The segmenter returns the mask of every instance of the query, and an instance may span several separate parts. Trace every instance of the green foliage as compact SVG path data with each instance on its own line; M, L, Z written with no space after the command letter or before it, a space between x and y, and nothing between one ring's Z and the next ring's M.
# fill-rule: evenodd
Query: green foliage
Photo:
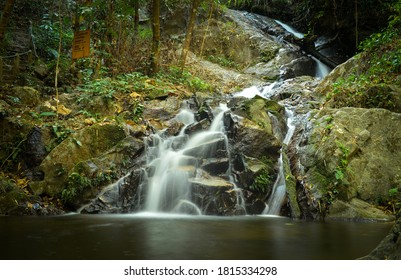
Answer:
M250 189L258 194L263 195L261 196L265 195L269 188L271 188L272 184L272 178L267 169L263 169L261 173L254 179L254 181L250 187L249 186Z
M227 0L229 1L225 1L227 2L227 6L232 7L241 7L249 5L252 5L253 1L254 0Z
M138 100L134 100L130 107L130 115L131 119L135 122L139 122L140 118L141 119L145 108L143 104Z
M43 112L39 113L39 114L33 111L29 113L31 114L31 116L38 121L43 121L44 118L53 117L57 116L57 113L55 112Z
M71 173L68 177L66 186L63 190L61 196L62 202L66 205L70 205L75 203L77 199L87 191L95 187L98 187L109 183L116 179L116 175L114 171L110 170L109 170L95 174L93 178L88 177L82 174L75 172Z
M207 59L212 62L220 65L224 67L231 68L237 68L239 67L237 63L229 58L227 58L223 56L213 55L212 54L208 56Z
M200 78L193 75L188 71L184 70L182 70L178 67L171 66L163 74L159 73L159 77L169 82L170 83L178 84L182 84L189 87L190 90L194 92L199 91L203 92L206 91L211 90L211 85L201 79Z
M144 40L151 40L153 35L152 33L152 29L149 27L143 26L139 26L138 31L138 35L139 39Z
M46 147L46 149L49 153L52 150L70 135L74 132L72 129L67 128L63 125L57 124L45 124L45 127L49 127L54 137Z
M335 170L335 178L337 182L336 183L337 185L342 186L346 183L344 181L346 173L348 170L349 172L348 163L349 163L348 159L350 152L349 148L348 148L342 143L338 141L336 142L338 147L342 153L337 166Z
M99 119L99 115L98 113L94 113L94 114L85 110L81 110L77 113L84 115L86 117L91 118L95 118L93 119L97 120Z
M381 32L375 33L361 43L359 47L362 52L358 55L358 61L359 67L348 75L346 78L339 78L334 84L332 92L329 93L326 98L331 101L335 107L341 107L346 106L370 108L383 108L393 110L396 105L396 101L391 89L388 85L397 84L397 78L401 73L401 4L398 2L393 8L393 14L387 27Z
M267 48L263 50L262 50L260 54L260 60L263 62L268 62L273 59L277 55L278 51L278 49L271 49Z
M327 100L332 102L333 107L350 107L373 108L383 108L393 110L395 106L395 102L393 94L391 90L386 84L391 82L380 78L386 76L384 69L390 69L388 68L380 68L372 67L367 73L356 75L358 74L351 74L346 78L339 78L333 85L333 90L326 97ZM377 62L377 66L383 63Z
M5 194L8 192L12 191L14 189L15 183L12 181L13 180L1 172L0 175L0 195Z
M393 214L396 214L401 208L401 193L397 187L395 188L390 189L388 193L389 201L388 203L392 209Z
M3 145L2 149L3 149L3 147L6 152L7 156L3 159L1 159L1 163L0 168L1 169L11 163L16 163L18 158L23 150L23 146L21 145L26 141L27 137L21 134L19 138L20 141L18 141L10 145L7 144Z
M48 60L56 59L59 55L58 51L60 38L60 32L63 28L62 41L62 50L69 50L72 43L73 37L73 33L71 28L65 28L67 27L71 27L71 24L66 17L63 24L66 27L61 27L58 19L58 15L56 13L52 15L48 14L44 14L41 21L39 26L34 26L33 32L35 36L34 40L36 45L39 56Z
M105 101L109 102L115 98L115 94L126 94L130 93L134 91L143 91L145 88L145 82L148 77L140 73L130 73L126 74L121 74L114 78L113 79L108 77L103 78L92 81L93 80L88 80L83 84L76 88L80 93L80 94L77 100L78 103L90 100L94 96L101 96Z
M6 98L7 98L10 103L11 101L11 103L16 105L21 103L21 101L19 97L7 95Z
M393 213L394 214L395 214L401 210L401 176L397 175L394 180L393 183L393 187L389 189L387 199L388 203L387 203Z
M69 203L73 203L74 201L80 193L87 188L89 188L91 184L91 181L86 177L80 175L80 174L76 173L72 173L68 178L68 180L67 187L62 191L62 195L61 198L63 202L67 204Z

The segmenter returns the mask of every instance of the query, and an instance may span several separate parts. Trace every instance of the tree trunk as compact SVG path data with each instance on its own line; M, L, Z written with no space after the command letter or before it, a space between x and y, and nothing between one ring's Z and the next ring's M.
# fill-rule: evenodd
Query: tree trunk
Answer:
M11 12L13 8L15 1L16 0L7 0L4 7L2 16L0 22L0 43L2 43L4 39L7 25L7 23L11 15Z
M136 35L138 34L139 26L139 0L134 0L134 34Z
M107 11L104 19L105 23L105 28L101 42L102 50L101 59L106 67L111 68L115 52L114 53L115 48L114 33L113 33L115 28L117 30L116 24L114 20L115 18L114 14L115 0L107 0L105 4Z
M199 5L201 1L202 0L193 0L192 3L190 18L188 25L185 39L182 50L181 57L181 67L182 71L185 66L186 58L189 50L193 32L196 20L196 16Z
M153 36L152 45L151 64L151 68L152 74L156 74L159 72L160 68L160 0L153 0L152 3L152 30Z
M358 26L358 2L359 1L355 0L355 46L357 51L358 47L359 41Z

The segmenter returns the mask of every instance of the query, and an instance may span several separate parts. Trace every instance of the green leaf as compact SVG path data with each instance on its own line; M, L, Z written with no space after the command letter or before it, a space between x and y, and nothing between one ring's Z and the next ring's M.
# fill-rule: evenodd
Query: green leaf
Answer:
M43 112L39 114L39 117L43 117L54 116L58 115L54 112Z

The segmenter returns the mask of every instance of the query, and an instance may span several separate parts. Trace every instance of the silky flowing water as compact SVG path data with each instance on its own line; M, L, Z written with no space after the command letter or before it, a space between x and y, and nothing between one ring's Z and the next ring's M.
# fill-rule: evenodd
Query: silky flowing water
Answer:
M286 218L263 216L248 216L226 217L163 215L159 214L117 215L87 215L77 214L54 217L22 217L0 216L0 240L4 240L0 254L0 259L149 259L298 259L355 259L369 253L389 231L391 223L310 222L296 221Z
M194 124L195 118L192 111L184 108L175 118L184 124L183 128L177 136L172 136L164 137L162 132L151 136L151 145L147 147L147 165L153 171L145 173L140 188L146 190L146 200L144 211L148 212L163 213L174 213L195 214L200 215L204 213L204 209L194 203L191 199L191 185L195 183L211 184L223 184L232 187L237 194L237 199L238 208L245 209L241 195L241 190L236 187L231 171L230 165L224 175L226 179L208 174L205 170L198 168L201 163L208 160L215 159L216 154L221 153L226 154L229 160L229 153L228 140L225 131L223 120L224 113L228 110L226 104L222 104L215 109L213 114L214 118L208 129L198 132L189 137L185 132L188 125Z

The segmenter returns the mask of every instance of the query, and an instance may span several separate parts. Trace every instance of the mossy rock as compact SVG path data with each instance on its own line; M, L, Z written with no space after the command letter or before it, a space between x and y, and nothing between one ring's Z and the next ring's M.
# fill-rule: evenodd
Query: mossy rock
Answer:
M289 160L286 151L283 151L282 154L283 165L283 169L286 186L286 190L291 217L297 219L301 217L301 212L297 199L296 180L294 176L293 176L291 172Z
M284 113L284 107L283 107L275 101L265 99L259 96L255 96L255 97L251 99L247 99L239 101L235 106L234 113L239 115L249 120L267 133L269 134L273 134L273 124L272 117L268 115L270 114L274 115L278 119L280 128L285 127L285 122L283 117ZM250 123L244 120L244 124Z
M71 208L76 209L85 204L102 192L103 188L127 173L137 162L138 157L141 155L144 149L144 144L142 140L135 139L131 136L128 136L99 157L81 161L72 168L66 180L62 194L63 202Z
M40 101L40 94L36 89L26 86L22 86L24 87L15 87L10 95L11 95L16 98L18 98L18 102L14 102L14 105L17 105L34 106L38 105Z
M390 221L394 220L394 216L387 214L373 205L370 204L359 199L354 198L348 202L340 200L335 200L330 207L328 215L325 217L328 219L340 220L363 221Z
M83 129L71 135L59 145L51 151L49 155L45 158L40 166L40 170L44 173L44 181L34 182L30 185L36 194L47 194L51 196L59 197L61 194L65 180L66 180L71 169L80 162L97 157L109 150L126 137L125 130L119 125L108 123L103 124L97 124Z

